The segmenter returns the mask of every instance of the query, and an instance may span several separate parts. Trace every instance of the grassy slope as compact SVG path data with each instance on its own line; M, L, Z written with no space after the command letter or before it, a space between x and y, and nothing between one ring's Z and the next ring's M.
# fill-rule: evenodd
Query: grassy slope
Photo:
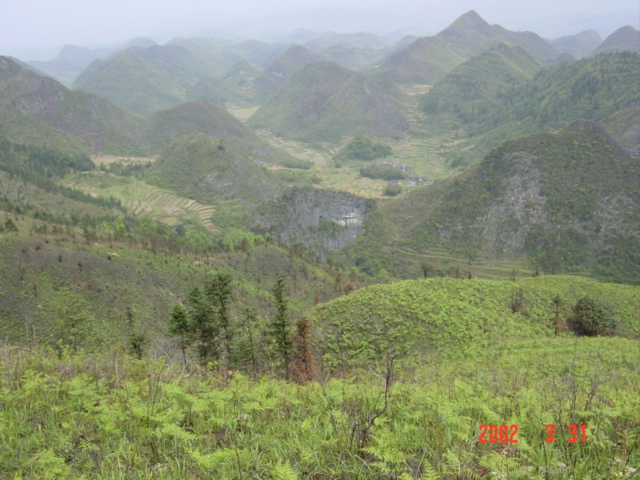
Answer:
M287 274L287 294L293 312L300 312L312 306L316 293L320 301L328 300L338 294L334 287L334 274L327 268L313 265L274 246L264 245L247 252L214 254L200 257L152 252L121 242L88 245L83 240L77 242L67 235L0 234L0 246L4 254L0 257L0 338L10 343L23 344L50 344L58 321L71 313L88 321L89 331L85 346L102 348L126 340L129 333L125 311L132 308L136 331L142 332L151 345L165 337L171 306L186 300L187 294L195 285L199 287L216 271L228 272L234 277L234 292L239 302L236 314L244 307L253 306L263 315L270 311L272 302L270 293L277 275ZM19 266L25 267L21 278Z
M346 378L300 385L264 378L254 382L239 373L232 379L206 370L172 368L160 360L135 361L113 350L99 356L70 355L59 358L43 350L0 349L0 396L9 407L2 413L3 432L0 436L0 467L7 475L40 478L70 477L121 478L142 479L203 478L235 479L250 474L257 478L316 479L422 478L451 480L463 478L631 478L639 465L638 428L640 405L637 379L640 360L637 341L619 338L557 339L494 343L467 360L425 363L396 369L386 391L381 370L371 367ZM517 426L516 443L480 442L481 425ZM579 430L577 443L570 443L569 425L585 426L585 443ZM555 426L555 441L547 443L547 425Z
M553 276L524 279L516 282L506 281L468 280L446 278L405 281L388 285L376 285L368 287L319 307L315 310L313 318L319 332L317 341L322 344L325 361L336 366L371 364L397 354L423 358L433 355L448 357L472 357L509 338L528 339L553 337L555 309L552 299L559 295L563 303L559 315L566 320L571 314L571 309L578 299L584 296L594 296L610 302L617 312L620 334L635 339L640 338L640 304L638 300L639 287L604 284L581 278Z
M95 71L83 74L74 82L73 88L98 94L108 98L120 107L132 112L143 115L147 115L159 109L177 105L186 99L186 88L165 72L161 70L134 53L127 53L121 55Z
M631 126L635 121L633 116L621 116L620 112L632 109L640 97L640 87L636 79L640 73L640 54L627 52L605 54L543 69L525 84L504 90L495 102L485 104L485 108L476 112L469 127L470 141L475 147L470 153L475 159L507 139L540 131L562 127L575 120L588 120L606 124L608 133L615 134ZM618 117L617 123L609 121L610 117ZM627 118L626 124L622 117Z

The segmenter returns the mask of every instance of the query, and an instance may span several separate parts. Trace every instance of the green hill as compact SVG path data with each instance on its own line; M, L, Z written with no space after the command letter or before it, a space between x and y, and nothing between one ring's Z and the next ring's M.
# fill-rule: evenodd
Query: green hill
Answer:
M478 159L500 143L510 138L538 131L561 128L576 120L586 120L601 123L607 127L607 131L623 141L630 153L636 150L638 144L637 135L635 142L633 133L637 120L637 110L633 106L640 98L640 83L636 81L640 73L640 57L638 53L621 52L604 54L542 69L526 82L518 82L511 88L506 87L497 94L494 102L483 102L483 108L472 109L461 106L468 122L465 127L470 138L469 143L476 147L466 152L466 158ZM430 108L429 92L424 99L424 106Z
M617 30L610 35L599 45L593 50L592 55L597 55L601 53L627 51L640 52L640 31L630 26L626 26Z
M510 46L519 46L543 66L553 62L558 55L557 51L549 44L532 32L511 32L497 25L490 25L474 11L470 11L459 18L444 30L434 37L423 37L394 53L373 70L374 73L384 79L406 84L433 84L443 79L446 74L465 61L478 55L500 43L505 43Z
M155 163L146 177L148 182L174 191L181 195L209 204L217 200L229 200L254 205L279 193L282 189L269 172L241 153L234 150L227 142L213 139L207 135L200 135L180 137L171 144Z
M422 110L430 116L444 115L452 115L463 123L473 122L487 110L493 108L499 103L504 91L522 84L533 77L535 73L541 69L540 65L520 47L509 47L504 44L500 45L465 62L454 69L441 81L436 84L422 99ZM429 119L430 122L438 121Z
M177 138L187 135L204 134L216 139L222 140L234 150L255 161L278 163L290 158L288 154L278 150L260 138L251 130L220 106L200 100L185 103L168 109L158 111L147 118L145 125L147 139L152 146L153 153L161 153Z
M600 35L595 30L589 30L574 35L566 36L551 40L549 43L558 51L562 53L570 53L576 60L587 56L593 52L602 42Z
M309 142L320 141L336 142L345 136L354 136L360 134L372 136L396 136L407 130L409 126L398 103L379 82L329 62L317 62L308 65L298 72L251 117L248 123L253 128L269 130L278 136L302 140Z
M255 79L254 88L256 94L258 98L267 99L277 91L280 87L286 83L288 79L300 69L313 62L320 61L321 57L304 47L299 45L295 45L283 53L276 59L264 70L260 76Z
M618 323L617 334L635 339L640 338L640 322L637 313L640 306L637 287L602 283L580 278L560 276L523 279L516 282L508 281L464 280L447 278L402 281L387 285L375 285L364 288L316 308L312 316L317 329L318 341L324 346L324 361L337 366L370 366L394 355L408 356L419 362L426 358L445 357L472 357L512 339L548 339L554 335L556 313L562 319L569 318L578 299L585 297L593 297L605 300L613 306ZM553 300L557 296L562 300L557 311Z
M638 216L640 198L638 161L622 150L603 129L592 123L577 122L562 130L513 139L497 147L477 165L443 183L415 190L381 207L365 219L364 234L359 238L354 259L358 264L375 272L381 267L400 277L418 276L420 262L439 262L432 253L443 250L463 260L525 258L538 264L542 272L564 271L585 272L608 281L639 283L640 220Z
M16 143L41 145L69 152L80 152L84 153L105 152L127 155L142 155L146 150L141 128L143 120L117 107L106 99L89 93L73 91L68 89L53 79L39 75L22 67L8 57L0 57L0 137Z
M101 66L82 73L73 84L74 89L91 92L104 96L126 110L143 115L147 115L155 111L182 103L186 97L186 85L167 72L159 69L136 53L126 53Z

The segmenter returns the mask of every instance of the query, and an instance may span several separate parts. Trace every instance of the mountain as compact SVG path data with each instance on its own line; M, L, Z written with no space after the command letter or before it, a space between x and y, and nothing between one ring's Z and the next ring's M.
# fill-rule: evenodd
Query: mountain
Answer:
M192 86L188 89L187 96L188 100L200 99L209 101L222 106L245 106L250 107L255 105L255 99L254 82L261 74L260 70L245 60L239 60L218 78L210 77L205 77L201 78Z
M65 45L54 59L46 61L31 61L27 63L32 66L56 79L67 86L70 86L73 82L88 65L95 60L109 54L112 50L107 48L103 49L92 49L85 47L70 45Z
M148 48L125 52L109 60L98 61L88 67L72 85L76 89L88 91L105 96L121 107L138 114L147 115L155 111L182 103L187 99L187 90L201 78L220 75L226 68L223 62L214 55L221 50L220 41L208 41L201 39L175 40L164 46L154 45Z
M607 37L592 53L592 55L608 52L614 52L625 51L640 52L640 31L630 26L626 26L617 30Z
M377 75L384 79L402 83L433 84L440 80L456 66L473 57L482 53L499 43L505 43L511 46L520 46L537 61L544 65L552 64L559 52L537 35L531 32L511 32L497 25L490 25L474 11L470 11L460 17L444 30L434 37L423 37L392 54L378 66L374 70Z
M294 45L283 53L270 64L254 82L254 89L257 97L266 99L275 93L294 74L299 70L309 64L315 62L323 60L320 56L304 47L300 45Z
M504 44L499 45L463 63L455 68L431 89L422 99L422 108L424 112L431 116L446 114L454 116L463 123L473 122L477 118L479 113L488 109L499 103L499 98L507 90L522 84L529 80L543 67L520 47L510 47Z
M536 134L507 141L494 150L477 165L443 183L415 190L381 207L365 219L364 233L358 240L355 262L366 268L385 268L397 276L417 275L418 263L432 261L434 251L446 251L450 255L472 259L528 258L546 270L584 272L615 282L640 283L640 188L640 163L620 148L602 128L590 122L576 122L557 132Z
M571 54L576 60L587 56L592 52L601 44L602 40L599 34L593 30L588 30L574 35L566 36L551 40L549 42L558 52Z
M359 47L346 44L334 44L319 52L320 56L325 60L333 62L350 69L359 70L376 64L386 56L389 50L387 49L364 47Z
M182 136L189 136L197 134L203 134L222 141L230 147L255 161L277 163L285 158L289 158L287 154L276 149L260 138L251 130L220 106L201 100L188 102L168 109L158 111L148 117L145 123L146 138L152 147L153 153L161 153L175 140Z
M279 136L309 141L325 141L336 142L345 136L361 134L372 136L396 136L407 130L409 126L398 104L383 86L376 80L329 62L314 62L299 71L262 106L249 120L248 124L253 128L267 129Z
M460 107L466 121L465 127L474 147L458 155L462 163L475 162L497 145L510 138L534 132L561 128L576 120L586 120L600 123L617 138L625 138L623 144L630 154L640 141L632 135L638 118L633 107L640 99L640 83L636 80L640 74L640 54L631 52L608 53L542 69L526 82L515 83L512 87L505 87L492 102L484 102L482 110ZM424 99L425 107L438 98L428 102L429 92ZM448 111L445 104L444 111Z
M93 94L70 90L55 80L37 74L20 66L14 61L5 57L0 57L0 137L18 143L46 146L66 151L87 153L102 152L132 155L141 155L146 151L145 142L142 132L142 119L119 108L106 99Z
M281 188L269 171L259 166L251 159L231 148L228 143L201 134L192 136L183 136L176 139L165 151L151 168L146 178L149 183L174 191L181 195L209 204L219 200L227 200L252 205L257 204L280 193Z
M159 69L136 53L129 52L119 56L109 62L99 61L101 63L92 66L80 75L73 85L74 89L96 93L109 99L119 106L131 112L147 116L155 111L182 103L186 97L187 86L169 73Z

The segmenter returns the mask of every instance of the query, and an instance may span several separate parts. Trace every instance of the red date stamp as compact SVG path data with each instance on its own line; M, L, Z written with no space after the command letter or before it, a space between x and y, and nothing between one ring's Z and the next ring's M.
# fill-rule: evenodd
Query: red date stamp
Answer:
M479 443L518 443L516 436L519 430L518 425L486 425L482 424L480 427ZM587 427L584 425L570 425L567 427L568 433L567 439L569 443L587 443ZM554 425L546 425L545 429L546 433L545 441L548 443L554 443L556 435L556 430Z

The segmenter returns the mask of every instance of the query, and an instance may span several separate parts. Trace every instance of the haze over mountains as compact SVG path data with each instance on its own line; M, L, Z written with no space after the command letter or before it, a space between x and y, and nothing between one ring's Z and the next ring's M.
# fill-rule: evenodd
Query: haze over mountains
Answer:
M489 23L472 9L436 35L426 37L298 31L275 42L213 38L176 38L161 45L142 37L108 50L68 46L53 60L29 65L72 85L71 89L8 58L1 59L0 136L7 141L79 154L151 157L159 161L138 177L149 183L201 203L230 208L233 214L221 220L231 227L266 232L287 243L300 241L326 258L332 250L344 249L341 259L358 264L374 277L382 270L403 278L436 249L473 258L499 258L498 253L532 261L548 250L570 248L561 255L566 268L636 282L619 267L638 237L635 198L624 182L637 177L633 165L640 149L639 87L638 83L640 31L625 25L603 40L594 30L547 40L532 32L515 32ZM470 232L482 227L451 214L426 214L445 198L454 203L442 211L474 210L453 186L476 184L471 180L452 181L429 187L418 187L461 171L465 179L517 136L555 139L566 156L525 148L508 154L535 159L541 155L556 166L589 153L580 151L586 143L609 145L595 150L631 175L612 177L599 191L605 210L589 210L589 217L603 218L612 205L627 205L608 231L625 224L608 268L601 265L600 254L607 241L589 225L562 226L556 219L570 219L560 212L545 213L536 221L519 218L526 232L509 230L517 222L511 218L483 227L494 232L479 242ZM368 162L400 179L389 182L360 175L363 165L336 160L338 150L354 137L373 138L389 143L389 157ZM548 190L532 191L549 182L542 172L537 180L512 195L500 194L486 207L493 212L514 195L532 194L537 200L518 199L520 203L547 205L552 197ZM568 231L568 237L584 236L584 253L577 254L574 240L539 241L537 248L525 247L530 230ZM392 201L381 199L378 208L363 207L359 200L334 195L335 190L380 197L384 192L405 192ZM334 216L310 216L300 210L318 204L330 209L332 200L342 205ZM387 259L396 243L413 259L394 263ZM593 169L576 188L558 187L578 197L597 171ZM370 228L339 232L351 216ZM438 218L440 237L425 235L430 218ZM506 184L522 182L504 177L511 167L490 176ZM285 204L274 217L268 205L275 197ZM417 226L403 227L404 215L416 215ZM244 215L264 202L263 214ZM284 222L287 212L305 222ZM535 136L560 129L557 137ZM521 239L504 245L502 236ZM553 172L571 171L568 165ZM423 195L432 205L420 204Z

